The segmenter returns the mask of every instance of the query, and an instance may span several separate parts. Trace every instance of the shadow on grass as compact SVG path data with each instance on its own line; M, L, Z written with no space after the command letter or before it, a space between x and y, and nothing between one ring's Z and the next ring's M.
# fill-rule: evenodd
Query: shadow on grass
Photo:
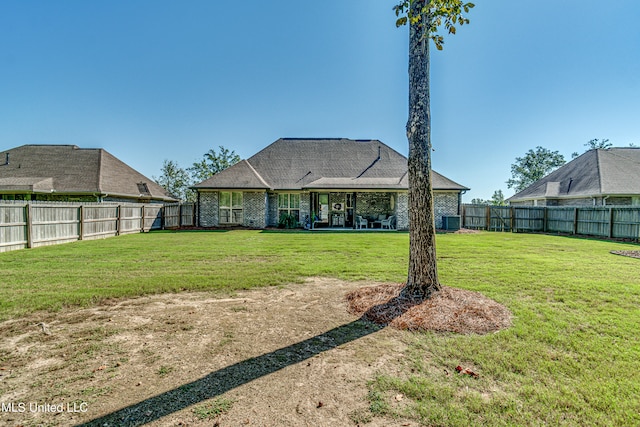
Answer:
M319 354L371 334L384 328L364 320L359 319L303 341L254 358L251 358L211 373L199 379L101 417L79 425L84 426L138 426L146 424L196 404L215 397L257 379L311 358Z

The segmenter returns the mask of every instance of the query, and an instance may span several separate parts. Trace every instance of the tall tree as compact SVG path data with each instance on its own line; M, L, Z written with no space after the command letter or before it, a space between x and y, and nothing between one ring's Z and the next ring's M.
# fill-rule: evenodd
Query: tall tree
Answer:
M442 50L444 39L438 32L439 27L445 26L449 34L455 34L457 25L469 24L469 20L462 15L475 5L459 0L402 0L394 8L397 17L396 26L409 25L409 116L406 128L409 145L408 170L409 182L409 221L410 251L407 281L402 293L406 297L418 299L427 298L441 289L437 271L435 232L435 221L431 173L431 156L432 146L431 139L429 73L429 40L433 41L438 50Z
M216 152L215 149L211 149L203 155L203 158L199 161L194 163L188 170L191 174L193 181L197 183L205 180L238 162L242 159L233 150L229 150L222 146L219 146L219 152Z
M494 205L498 206L502 206L506 205L505 199L502 190L499 189L495 191L491 199L491 204Z
M480 198L472 198L470 202L471 205L488 205L492 204L492 202L491 200L487 200Z
M551 151L538 145L535 150L531 149L522 157L516 157L515 163L511 165L511 171L512 177L506 183L509 188L514 188L515 192L520 192L536 181L542 178L565 163L564 156L557 151Z
M164 188L171 195L183 201L194 199L188 187L192 184L188 173L183 168L179 167L177 162L170 160L164 160L161 170L161 175L158 177L153 176L154 181Z
M612 147L612 143L609 142L609 139L604 139L600 140L596 138L591 140L584 144L587 148L587 151L593 149L607 149L611 147Z
M614 145L608 141L610 140L608 139L604 139L600 140L596 138L591 140L584 144L584 146L588 148L586 148L585 152L594 149L606 149L610 148ZM578 157L580 153L576 152L572 152L572 159Z

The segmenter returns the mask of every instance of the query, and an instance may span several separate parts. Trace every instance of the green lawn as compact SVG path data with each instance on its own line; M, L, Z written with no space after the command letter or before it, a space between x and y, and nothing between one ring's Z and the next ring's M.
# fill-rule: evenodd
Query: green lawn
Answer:
M408 417L427 425L457 426L480 425L571 425L640 425L640 259L611 255L610 250L640 249L638 245L550 236L502 233L438 235L439 276L445 285L479 291L507 306L514 315L514 326L508 330L485 336L465 336L429 333L415 334L409 344L409 354L398 376L379 375L371 379L369 395L372 413ZM228 232L153 232L0 254L0 320L40 310L55 310L65 306L86 306L107 298L184 290L213 290L228 293L235 289L299 282L310 276L326 276L352 280L366 279L401 282L407 269L408 234L399 233L327 233L232 231ZM458 365L470 367L480 375L477 379L458 375L453 369ZM401 406L394 403L396 394L404 394Z

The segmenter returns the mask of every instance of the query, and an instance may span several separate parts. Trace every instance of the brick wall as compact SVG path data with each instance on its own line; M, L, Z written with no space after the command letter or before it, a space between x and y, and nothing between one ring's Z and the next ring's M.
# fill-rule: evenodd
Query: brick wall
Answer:
M443 225L442 216L446 216L459 215L459 205L458 207L459 200L457 192L434 192L434 208L436 228L442 228Z
M396 208L397 221L396 228L399 230L408 230L409 226L408 213L408 192L397 193Z
M266 194L265 192L243 192L243 226L251 228L265 228L267 223Z
M203 227L215 227L219 225L219 215L218 211L219 207L218 198L218 192L199 192L199 199L200 203L199 208L199 224Z
M562 199L544 200L538 201L538 206L577 206L588 207L602 205L602 198L596 198L595 205L594 204L594 198L581 198L579 199Z
M435 224L436 228L442 228L442 216L459 215L459 198L457 192L434 192L434 206ZM397 230L406 230L409 228L408 209L408 193L398 193L396 212L397 212Z

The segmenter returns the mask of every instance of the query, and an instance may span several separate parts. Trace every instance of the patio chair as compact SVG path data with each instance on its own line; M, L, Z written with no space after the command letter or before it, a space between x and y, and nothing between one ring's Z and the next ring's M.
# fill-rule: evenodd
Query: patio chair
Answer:
M360 229L364 228L368 228L368 221L361 216L358 215L356 218L356 227Z
M384 229L385 227L385 225L388 229L395 228L394 219L395 221L395 215L394 217L393 215L388 218L381 221L381 228Z

